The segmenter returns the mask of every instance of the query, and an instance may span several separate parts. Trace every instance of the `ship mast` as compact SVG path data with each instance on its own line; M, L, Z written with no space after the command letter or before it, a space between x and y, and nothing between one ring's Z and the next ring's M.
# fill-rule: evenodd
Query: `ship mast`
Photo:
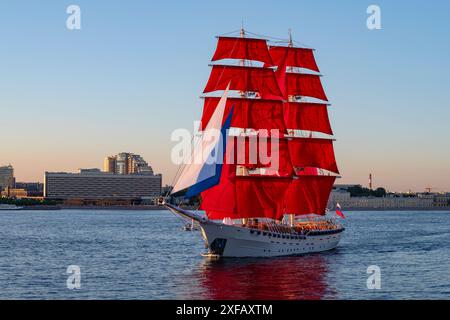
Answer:
M295 213L289 213L291 214L287 214L288 219L289 223L289 224L292 228L295 224ZM290 27L288 31L289 34L289 38L288 47L293 47L292 33ZM287 71L292 72L293 68L290 66L288 66L287 69ZM288 98L289 100L289 97Z
M242 166L238 166L237 168L238 174L245 175L248 173L248 172L246 168ZM242 23L240 31L240 38L245 38L245 29L244 31L243 20ZM248 218L242 218L241 221L242 225L247 225L247 224L249 220ZM241 98L247 98L247 92L243 91L241 91L240 94ZM240 62L240 64L241 66L245 66L245 59L241 59ZM237 192L239 192L238 189Z
M295 47L290 29L288 46L268 46L266 39L246 37L246 32L242 26L238 36L219 36L217 46L212 61L233 59L239 61L237 65L213 64L210 76L203 93L211 93L229 88L239 94L238 98L228 98L225 110L229 110L233 105L231 127L239 129L239 137L245 140L245 154L249 149L249 133L257 137L263 132L268 132L272 129L278 129L279 135L274 144L279 163L276 169L271 169L271 164L253 163L244 154L244 163L224 163L220 183L202 192L202 200L201 209L205 210L210 219L241 219L245 223L250 218L268 218L279 221L287 214L290 224L294 223L295 215L316 214L325 215L327 201L336 176L339 172L337 168L331 138L316 138L297 135L298 131L319 132L332 135L327 112L328 101L322 86L319 73L303 73L298 70L306 69L319 72L313 53L313 49ZM209 95L205 99L202 120L202 124L208 122L220 98ZM298 101L297 97L315 98L318 102L310 102L302 98ZM263 62L263 67L252 66L251 61ZM243 150L237 150L234 155L242 155Z

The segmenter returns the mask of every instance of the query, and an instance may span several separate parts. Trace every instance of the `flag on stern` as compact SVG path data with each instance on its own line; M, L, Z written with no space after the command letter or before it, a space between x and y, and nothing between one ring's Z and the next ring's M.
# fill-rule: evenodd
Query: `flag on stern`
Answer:
M336 214L342 218L345 219L345 217L342 211L341 212L341 207L339 203L337 203L336 206Z

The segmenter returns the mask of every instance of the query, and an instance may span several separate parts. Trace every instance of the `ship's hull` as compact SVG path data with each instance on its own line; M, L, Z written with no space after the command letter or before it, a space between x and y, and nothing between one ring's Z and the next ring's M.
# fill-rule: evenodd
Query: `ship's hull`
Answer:
M326 251L336 248L340 240L344 228L331 230L310 232L304 235L298 234L266 231L248 228L236 225L229 225L209 220L205 217L169 204L163 204L174 213L186 218L195 220L199 223L202 235L208 250L207 255L214 257L270 257L296 255L310 253Z
M270 257L296 255L317 252L327 251L336 248L340 240L343 229L335 230L327 232L323 232L313 235L307 235L303 236L290 234L269 232L265 231L250 229L242 227L208 222L201 223L202 235L208 247L208 255L216 257Z

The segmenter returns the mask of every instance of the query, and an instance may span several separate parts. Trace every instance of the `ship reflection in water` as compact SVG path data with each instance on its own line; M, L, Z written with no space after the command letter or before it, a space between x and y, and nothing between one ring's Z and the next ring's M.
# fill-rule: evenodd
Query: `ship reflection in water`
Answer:
M321 299L326 295L328 299L334 296L333 291L327 285L326 279L327 273L327 263L324 255L306 255L308 256L285 257L265 259L225 259L216 261L204 260L195 276L203 290L201 298L208 299L305 299L312 300Z

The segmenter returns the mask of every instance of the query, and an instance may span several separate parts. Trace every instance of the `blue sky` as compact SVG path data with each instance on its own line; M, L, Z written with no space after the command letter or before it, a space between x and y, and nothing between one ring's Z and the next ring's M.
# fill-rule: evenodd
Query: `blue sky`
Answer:
M340 183L366 183L369 172L373 173L375 186L385 186L391 190L421 190L429 186L438 190L450 190L450 131L449 120L450 48L450 3L445 1L246 1L75 1L0 1L0 127L3 142L0 151L0 164L13 163L18 180L42 180L44 171L74 171L80 167L101 167L104 156L124 151L142 154L169 183L176 169L170 162L170 132L179 127L190 128L201 113L200 95L209 75L208 65L216 44L215 35L239 29L242 19L247 30L276 37L286 37L288 28L292 29L294 39L317 49L316 57L323 74L324 87L331 102L331 119L336 138L336 155L343 177ZM81 30L69 31L66 27L66 7L75 3L81 7ZM370 31L366 28L367 8L371 3L381 7L382 29Z

